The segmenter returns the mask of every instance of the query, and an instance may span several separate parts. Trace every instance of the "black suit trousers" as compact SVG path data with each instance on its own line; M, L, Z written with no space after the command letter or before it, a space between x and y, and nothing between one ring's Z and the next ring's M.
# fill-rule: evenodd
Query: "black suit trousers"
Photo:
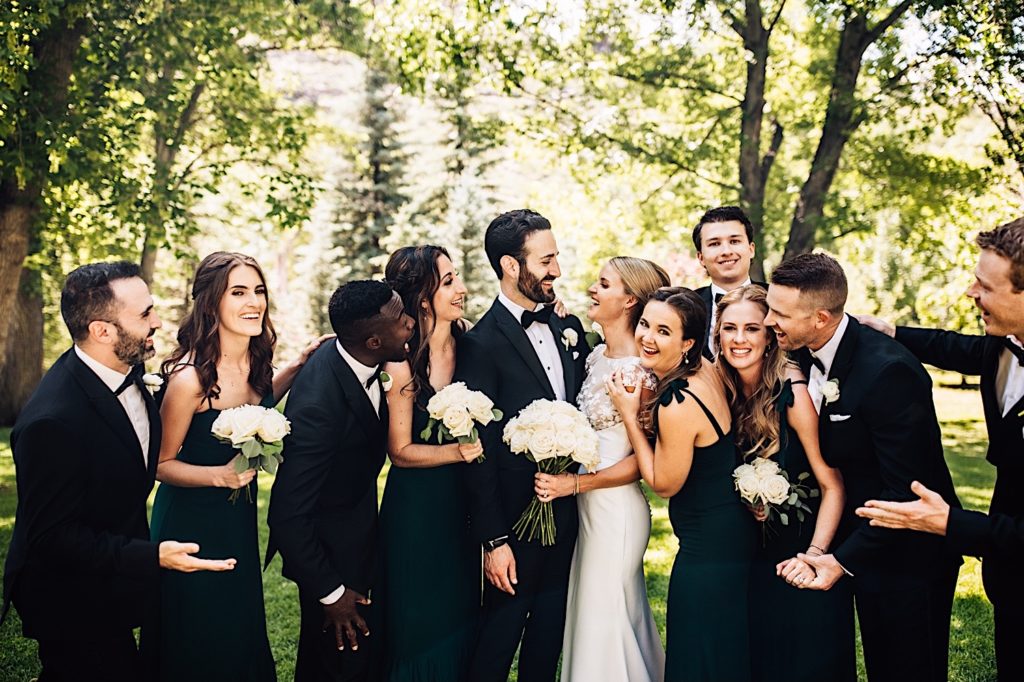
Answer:
M912 680L923 682L945 682L948 677L948 652L950 621L955 588L959 571L959 562L951 562L946 566L930 570L928 578L892 584L890 589L876 590L855 590L855 597L868 678L872 682L890 682Z
M379 639L383 634L382 628L375 628L366 608L358 607L371 633L369 638L357 633L359 648L354 651L347 645L343 652L337 649L335 633L333 627L325 631L323 625L323 608L318 598L313 598L300 592L300 632L294 682L375 682L379 679L378 652L374 635Z
M523 682L554 682L561 652L570 569L578 527L560 518L557 530L558 538L555 546L543 547L538 541L520 542L512 536L510 543L516 562L517 583L515 595L510 595L496 588L485 579L484 600L478 641L470 667L468 679L474 682L506 682L516 650L522 640L518 662L518 681Z
M97 682L136 682L153 679L144 666L131 629L125 629L122 633L95 639L83 637L66 640L39 639L38 644L38 654L42 669L38 682L79 682L83 680L93 680Z

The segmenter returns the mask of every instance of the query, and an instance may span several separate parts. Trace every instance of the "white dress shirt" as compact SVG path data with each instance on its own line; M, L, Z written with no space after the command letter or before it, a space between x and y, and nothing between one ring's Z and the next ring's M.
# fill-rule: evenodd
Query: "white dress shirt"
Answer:
M842 320L830 340L819 349L815 351L810 351L811 356L819 359L824 367L824 374L813 364L808 375L808 391L815 407L816 411L820 414L823 391L823 386L827 380L839 346L844 335L849 325L849 317L844 314Z
M566 400L566 395L561 358L553 331L548 324L534 322L525 332L535 352L543 367L557 400ZM516 320L520 321L523 313L526 309L515 303L503 293L499 293L498 299L511 313ZM536 304L533 312L541 308L544 304Z
M379 413L382 396L380 381L372 382L368 388L366 382L377 372L377 368L364 365L347 352L340 342L336 340L335 345L340 355L353 372L369 398L375 411ZM346 591L345 585L341 585L326 596L318 600L323 604L328 606L338 601Z
M1021 366L1016 357L1010 350L1004 348L1000 356L996 379L997 395L1001 414L1004 418L1010 409L1024 396L1024 367ZM1009 341L1021 347L1023 345L1015 336L1008 336Z
M717 306L715 300L717 295L724 295L729 292L713 282L710 286L711 300L711 315L708 324L709 333L708 336L708 345L712 355L717 355L717 348L714 339L714 331L717 320ZM749 277L746 280L735 288L748 285L752 283Z
M150 438L150 424L145 399L138 385L132 384L123 391L116 397L126 412L140 444L144 465L148 467L148 454ZM93 371L112 392L116 392L128 375L108 367L90 356L75 344L74 350L83 363Z

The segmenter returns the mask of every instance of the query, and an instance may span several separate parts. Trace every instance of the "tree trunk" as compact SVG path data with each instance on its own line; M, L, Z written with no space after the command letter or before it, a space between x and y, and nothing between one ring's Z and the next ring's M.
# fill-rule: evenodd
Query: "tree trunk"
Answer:
M43 307L38 285L39 275L33 271L22 269L14 310L7 318L10 336L18 342L8 344L3 362L5 370L0 373L0 425L12 425L42 376L43 350Z
M0 176L0 388L3 405L0 416L4 421L12 414L17 414L27 395L20 387L33 377L38 381L39 369L21 364L42 354L42 334L22 334L29 320L23 316L23 306L35 303L22 298L23 264L26 258L39 210L49 163L44 146L45 140L31 133L20 139L2 141L9 148L21 150L25 158L36 160L37 168L30 169L28 181L21 185L14 176ZM73 65L86 25L86 19L80 19L69 25L65 17L58 17L50 28L41 33L33 45L36 66L28 76L28 90L40 94L35 120L26 120L22 128L27 131L58 127L66 114L69 81Z
M860 14L847 18L838 46L828 105L820 139L808 176L800 191L783 259L812 251L816 243L817 231L822 219L824 205L840 161L845 144L863 120L863 115L857 111L856 89L864 52L873 43L909 9L913 0L903 0L901 4L891 10L888 16L873 27L869 27L866 15Z

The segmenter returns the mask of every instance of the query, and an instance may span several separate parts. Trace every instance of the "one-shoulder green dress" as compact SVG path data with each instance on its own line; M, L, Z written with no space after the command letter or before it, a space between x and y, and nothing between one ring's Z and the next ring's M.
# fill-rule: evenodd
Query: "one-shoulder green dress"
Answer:
M257 526L257 480L250 483L251 502L244 489L234 503L229 501L230 489L213 487L184 488L162 483L157 492L152 513L151 534L154 541L173 540L199 543L199 557L213 559L234 558L238 561L233 571L184 573L165 569L161 577L160 620L155 636L158 646L160 679L230 682L276 681L275 666L267 636ZM211 426L221 411L212 408L194 415L177 458L194 465L222 465L230 461L238 451L211 435ZM260 402L263 407L274 407L272 395Z

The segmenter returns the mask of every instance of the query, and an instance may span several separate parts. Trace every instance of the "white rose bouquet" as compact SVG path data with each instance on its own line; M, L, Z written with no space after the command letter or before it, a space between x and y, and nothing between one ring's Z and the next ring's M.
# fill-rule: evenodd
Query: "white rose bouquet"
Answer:
M502 412L493 406L493 401L481 392L468 389L464 382L456 382L445 387L433 395L426 406L430 419L420 435L424 441L429 440L434 426L438 426L436 439L439 445L446 440L462 443L476 443L479 437L477 425L484 426L503 417ZM477 462L483 461L485 455L481 454Z
M582 413L568 402L540 399L530 404L506 424L502 438L513 454L524 454L537 465L539 471L555 475L565 472L573 462L580 464L588 471L593 471L599 463L598 436ZM557 534L551 502L542 502L534 496L513 528L519 539L532 540L539 535L543 546L553 545Z
M212 425L211 432L218 440L230 443L243 455L235 460L236 473L241 473L249 469L262 470L274 474L283 460L283 438L290 433L290 423L278 410L257 405L241 405L221 412ZM229 499L234 503L240 494L240 488L232 491ZM251 502L251 495L248 484L245 488L247 497Z
M743 500L751 505L763 505L768 514L768 522L777 517L783 526L787 526L790 520L789 512L794 510L798 520L801 524L812 511L806 503L807 499L819 496L819 489L812 489L802 483L810 476L806 471L798 475L796 482L791 482L787 472L781 468L777 462L768 457L754 457L751 463L738 466L733 473L735 488Z

